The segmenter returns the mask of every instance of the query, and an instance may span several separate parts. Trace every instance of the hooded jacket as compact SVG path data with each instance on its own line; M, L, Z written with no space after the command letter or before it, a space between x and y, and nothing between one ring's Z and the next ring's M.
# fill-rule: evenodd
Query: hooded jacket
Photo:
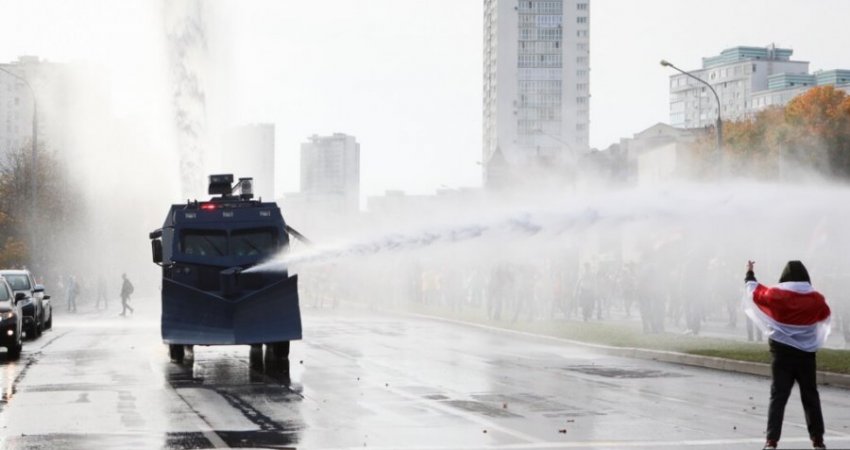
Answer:
M825 343L830 331L830 309L824 297L812 287L807 270L800 261L790 261L783 271L779 284L769 287L758 283L752 271L747 272L746 283L746 294L744 298L744 310L748 316L772 340L808 352L815 352Z

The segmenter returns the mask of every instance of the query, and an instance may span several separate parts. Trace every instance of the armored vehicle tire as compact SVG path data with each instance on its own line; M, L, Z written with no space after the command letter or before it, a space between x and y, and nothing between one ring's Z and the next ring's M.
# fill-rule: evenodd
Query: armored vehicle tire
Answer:
M185 353L185 349L183 345L169 344L169 355L172 362L178 363L182 363L184 359Z
M288 360L289 355L290 351L290 341L284 341L282 342L270 343L266 344L266 361L279 361Z
M249 359L249 363L252 368L257 369L261 369L263 365L263 349L261 344L254 344L250 346Z
M18 342L17 344L7 347L8 351L7 355L8 359L12 360L16 360L20 358L20 356L22 349L22 343Z

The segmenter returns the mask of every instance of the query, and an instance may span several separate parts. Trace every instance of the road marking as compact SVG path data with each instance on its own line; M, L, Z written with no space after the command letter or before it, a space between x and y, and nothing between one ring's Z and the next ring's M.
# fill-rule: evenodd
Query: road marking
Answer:
M217 434L207 421L205 417L196 410L179 391L179 390L170 383L166 382L166 385L170 387L175 394L195 415L198 430L213 446L213 448L230 448L226 442ZM166 377L166 374L156 368L153 357L148 359L150 370L157 376Z

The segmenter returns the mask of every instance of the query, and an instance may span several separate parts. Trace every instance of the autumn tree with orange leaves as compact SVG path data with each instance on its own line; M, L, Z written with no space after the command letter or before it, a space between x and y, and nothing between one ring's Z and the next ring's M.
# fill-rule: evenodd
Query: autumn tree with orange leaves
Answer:
M785 146L789 156L803 163L809 162L814 167L839 178L850 178L850 97L843 91L837 90L832 86L822 86L810 89L792 100L785 108L785 121L792 131L785 136Z
M791 169L803 169L842 179L850 179L850 95L831 86L819 86L810 89L795 98L784 107L775 107L762 110L749 119L723 123L724 133L723 147L724 171L733 176L737 175L760 179L778 179ZM711 172L715 153L713 133L708 133L695 144L695 156L698 163L697 177Z

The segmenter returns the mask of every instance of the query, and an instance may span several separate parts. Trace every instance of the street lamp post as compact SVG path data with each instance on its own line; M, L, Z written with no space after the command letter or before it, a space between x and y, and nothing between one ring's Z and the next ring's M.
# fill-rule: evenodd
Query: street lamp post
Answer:
M576 158L578 154L575 150L570 143L555 135L545 131L541 128L535 128L533 131L536 133L544 135L566 147L569 151L573 158Z
M689 77L694 79L708 87L715 97L717 104L716 133L716 144L717 158L722 168L722 160L723 156L722 149L722 131L721 108L721 103L718 95L715 89L707 82L689 72L680 69L671 63L665 60L661 60L660 64L665 67L669 67Z
M37 205L37 184L36 179L38 139L37 103L35 91L26 78L0 67L1 71L23 82L30 92L33 100L32 131L32 145L31 158L30 181L30 194L31 218L32 222L29 228L31 231L31 252L32 264L35 260L35 248L36 244L35 229L35 222Z

